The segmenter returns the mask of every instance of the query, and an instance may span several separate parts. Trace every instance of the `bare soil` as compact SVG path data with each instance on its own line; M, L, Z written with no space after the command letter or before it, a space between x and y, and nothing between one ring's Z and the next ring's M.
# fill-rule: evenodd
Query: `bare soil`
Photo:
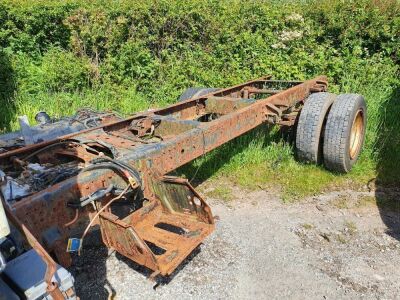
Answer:
M333 192L301 200L291 204L284 204L276 193L265 191L247 192L236 188L233 193L237 199L226 201L215 199L207 199L217 219L216 230L204 243L170 278L158 278L156 283L146 279L151 272L114 253L109 253L98 241L98 233L94 233L86 243L83 256L75 258L75 265L72 271L76 279L77 292L81 299L219 299L227 298L240 299L400 299L400 255L399 214L393 206L381 207L375 203L376 191L351 191Z

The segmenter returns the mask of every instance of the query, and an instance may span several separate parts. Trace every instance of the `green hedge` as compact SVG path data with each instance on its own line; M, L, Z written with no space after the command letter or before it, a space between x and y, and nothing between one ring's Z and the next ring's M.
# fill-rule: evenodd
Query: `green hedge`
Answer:
M350 1L332 0L288 1L170 0L117 1L4 1L0 2L0 56L1 114L0 127L8 130L16 127L16 114L27 114L31 119L36 111L45 109L55 115L71 113L80 106L89 106L99 109L112 109L127 113L140 109L172 103L187 86L226 86L267 74L286 79L307 79L319 74L329 75L332 91L363 93L367 98L369 109L369 121L367 145L367 154L379 161L383 146L386 150L399 143L399 135L392 130L399 125L399 106L396 101L399 89L400 39L400 5L398 0L362 0ZM388 138L392 139L390 145L386 147Z

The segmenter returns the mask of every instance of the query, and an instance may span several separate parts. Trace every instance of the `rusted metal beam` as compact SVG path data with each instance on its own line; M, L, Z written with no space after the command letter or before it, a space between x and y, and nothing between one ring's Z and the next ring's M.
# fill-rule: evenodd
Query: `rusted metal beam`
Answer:
M322 76L304 82L270 80L270 76L264 77L155 110L142 112L122 120L118 120L63 137L0 154L0 165L10 177L20 176L25 172L29 178L28 166L37 164L47 172L47 166L72 169L71 175L26 195L17 201L12 199L8 202L14 214L33 234L38 240L45 242L46 249L58 254L59 261L68 264L68 260L63 257L65 240L98 214L100 220L95 220L100 226L104 243L129 258L153 270L155 274L168 275L214 230L214 224L211 209L187 181L165 176L170 172L206 153L264 123L293 125L294 117L286 117L297 106L301 105L311 92L325 91L327 87L326 77ZM131 183L129 176L139 176L138 189L133 189L121 198L135 208L124 215L119 215L109 202ZM49 239L47 232L51 230L59 234ZM277 90L281 90L266 98L266 91Z

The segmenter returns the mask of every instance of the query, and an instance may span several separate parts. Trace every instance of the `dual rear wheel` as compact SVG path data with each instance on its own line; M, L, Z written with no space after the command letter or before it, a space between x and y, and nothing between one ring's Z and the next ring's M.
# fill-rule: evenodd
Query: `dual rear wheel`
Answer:
M358 94L345 94L337 95L329 93L315 93L310 95L300 113L296 134L296 146L298 159L304 162L320 164L323 163L325 167L333 171L344 173L349 172L359 156L365 139L366 123L366 104L364 98Z

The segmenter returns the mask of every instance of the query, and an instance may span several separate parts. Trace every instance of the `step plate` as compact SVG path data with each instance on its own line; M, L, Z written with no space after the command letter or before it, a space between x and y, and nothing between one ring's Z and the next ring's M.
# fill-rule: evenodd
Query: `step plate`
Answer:
M106 212L101 213L100 218L102 234L104 243L109 247L114 249L121 254L131 259L139 264L143 265L164 276L169 275L179 266L194 249L199 246L202 242L214 229L214 224L208 224L191 214L171 213L164 211L160 205L155 205L150 211L145 208L140 209L122 220L110 213ZM145 217L138 219L134 217L143 213L145 210Z
M155 255L156 261L159 266L159 270L162 275L171 274L185 259L214 229L214 224L208 224L198 220L191 215L182 215L163 212L161 207L157 207L140 222L134 225L134 227L138 234L146 243Z

